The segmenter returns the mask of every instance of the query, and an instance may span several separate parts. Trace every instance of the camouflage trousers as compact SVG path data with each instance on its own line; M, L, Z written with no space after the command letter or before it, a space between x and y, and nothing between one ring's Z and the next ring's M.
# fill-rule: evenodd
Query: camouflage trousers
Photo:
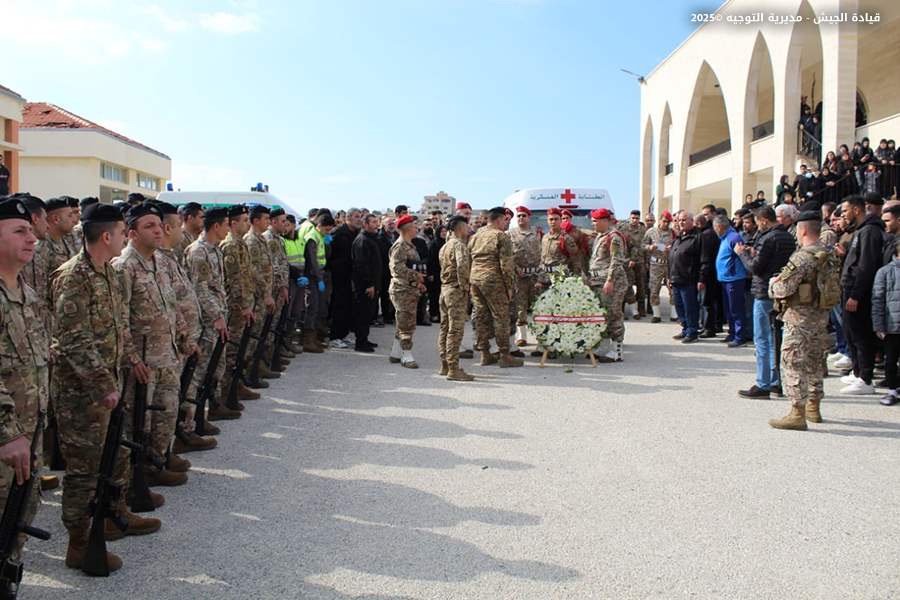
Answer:
M455 368L459 366L459 353L464 333L469 298L467 292L457 287L442 286L439 303L441 316L438 349L441 360L447 362L450 367Z
M660 306L660 291L662 286L665 285L668 279L667 265L663 263L661 264L651 264L649 267L649 288L650 304L653 306Z
M640 258L631 269L626 267L627 281L628 286L626 291L625 302L630 304L639 303L646 297L644 264Z
M521 326L526 325L528 321L528 312L533 304L538 295L535 289L536 278L532 276L527 277L521 277L517 280L515 296L516 325Z
M176 367L150 368L150 378L147 384L147 405L162 406L163 410L147 411L145 417L145 439L149 443L149 447L160 457L165 458L167 452L174 437L178 414L179 373ZM130 438L132 434L134 399L136 379L129 372L124 399L128 416L125 423L126 435Z
M206 375L216 342L214 329L210 328L212 336L205 333L198 342L198 360L187 396L190 401L184 409L186 416L186 420L191 422L190 428L186 431L192 431L193 424L193 417L196 407L192 402L196 401L198 392ZM226 354L231 344L227 342L212 378L217 384L223 381L226 365ZM239 342L238 337L233 343Z
M495 337L498 348L501 354L508 354L510 350L510 298L505 285L500 281L487 280L472 284L473 318L475 322L476 340L476 347L484 352L489 350L491 336Z
M235 311L230 314L227 323L227 330L228 342L226 343L224 357L224 369L221 376L218 380L221 384L220 393L218 399L220 404L224 404L236 364L240 341L245 328L244 320L240 313ZM245 365L248 358L252 356L251 351L251 344L249 342L244 356ZM212 352L212 347L210 346L209 354ZM246 370L244 374L246 377Z
M608 295L603 293L603 285L592 286L593 291L599 300L602 307L606 309L607 313L607 335L613 342L623 342L625 333L623 304L628 288L626 278L617 278L613 280L614 288L612 294Z
M413 337L416 326L416 319L419 294L417 290L398 290L393 288L390 291L390 299L395 309L395 339L399 340L400 344L402 350L412 350L413 346Z
M85 531L90 523L89 506L95 494L102 451L108 427L111 410L99 405L86 392L61 394L57 399L56 404L60 443L60 450L66 462L66 469L63 482L62 511L62 520L68 531ZM119 445L112 483L118 486L123 494L127 488L129 471L128 467L130 455L129 450Z
M40 450L43 441L39 437L37 446L38 450L36 460L33 466L34 481L32 482L33 488L30 492L29 499L24 518L24 524L30 525L36 516L40 502L40 481L39 476L43 462ZM11 484L15 481L15 471L4 463L0 463L0 505L5 506ZM19 533L17 546L13 551L13 559L20 560L27 535ZM32 441L34 432L32 423L32 429L28 433L28 442Z
M781 379L783 392L793 406L804 407L808 400L821 401L824 395L823 388L824 367L823 356L830 341L827 334L827 317L817 327L810 324L802 326L789 322L784 322L781 352Z

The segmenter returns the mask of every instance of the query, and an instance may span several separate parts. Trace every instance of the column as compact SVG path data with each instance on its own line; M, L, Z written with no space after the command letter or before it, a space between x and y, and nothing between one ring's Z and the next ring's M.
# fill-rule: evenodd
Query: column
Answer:
M834 25L821 25L823 56L823 122L822 132L823 156L830 150L836 150L839 145L845 143L851 147L855 139L855 116L857 80L858 23L847 22ZM853 0L841 3L841 10L853 15L859 4Z

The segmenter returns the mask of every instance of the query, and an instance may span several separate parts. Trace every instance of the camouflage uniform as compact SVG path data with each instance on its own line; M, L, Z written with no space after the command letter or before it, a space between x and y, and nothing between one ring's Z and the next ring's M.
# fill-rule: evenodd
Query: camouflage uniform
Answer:
M285 248L282 237L268 228L262 235L268 249L269 255L271 259L273 274L273 289L272 294L276 301L276 315L280 314L283 304L280 298L281 290L289 289L289 267Z
M787 307L781 316L784 325L781 352L781 380L784 394L796 408L803 410L808 401L819 402L823 396L823 383L824 371L823 356L830 343L827 327L830 311L819 308L812 303L802 305L796 296L801 284L809 284L815 290L818 271L818 261L814 254L826 249L818 243L795 251L780 274L769 282L769 296L777 300L786 300Z
M111 411L99 403L113 392L121 391L119 367L124 357L127 325L120 280L113 268L107 264L97 269L83 249L79 254L62 265L52 276L55 317L52 348L56 358L54 362L54 380L59 382L60 393L55 399L61 451L66 463L62 502L62 520L69 531L85 534L89 520L88 507L95 491L102 449ZM114 484L124 487L127 479L128 448L120 447L113 479Z
M186 263L186 249L196 240L186 229L182 228L180 238L173 247L172 250L178 262L184 266Z
M450 234L439 253L441 285L440 304L441 315L438 348L441 360L447 363L451 370L456 370L459 365L459 350L463 338L469 298L470 252L465 242Z
M267 297L271 297L273 288L273 263L265 239L251 229L244 237L244 241L248 250L252 277L255 303L252 335L257 342L265 345L266 341L258 339L262 332L263 323L267 313L265 301Z
M515 280L515 270L512 246L509 236L505 232L489 227L483 227L470 239L469 246L471 257L471 272L470 276L476 333L476 347L485 352L489 351L491 334L495 335L498 348L501 354L509 354L510 298Z
M213 324L218 318L228 319L228 299L225 288L224 259L222 251L216 246L208 242L202 233L198 239L187 247L185 254L185 265L195 293L200 311L200 326L199 351L197 364L188 394L189 400L196 400L196 394L205 377L218 335ZM214 376L216 382L222 382L227 360L220 359ZM226 356L230 349L230 343L226 348ZM236 349L231 356L233 362Z
M830 226L823 224L821 228L820 237L820 244L826 247L831 247L835 246L838 242L838 237L836 233Z
M251 277L249 252L243 239L230 232L220 244L223 260L223 269L228 312L227 329L228 339L234 342L226 345L226 365L225 369L226 377L234 370L238 350L237 343L241 338L245 325L241 312L254 308L254 284ZM247 347L245 357L252 355L254 344L252 338ZM230 382L222 378L222 392L227 392Z
M80 251L82 247L82 229L80 221L73 228L73 230L63 236L63 238L68 248L72 251L73 255Z
M612 341L623 342L625 330L624 325L623 300L628 290L628 281L625 269L626 260L625 241L619 232L611 228L604 233L599 233L594 237L590 267L590 277L591 285L601 304L607 311L607 334ZM613 282L613 292L609 295L605 294L602 288L607 281Z
M644 253L642 243L647 228L641 221L636 224L627 221L620 224L619 229L627 238L627 257L625 263L628 287L625 300L629 304L638 303L640 308L646 295L644 284ZM628 267L629 260L634 263L634 267ZM642 307L639 312L644 312Z
M536 297L535 285L538 275L537 271L541 264L541 242L535 230L529 229L524 231L519 228L511 228L508 232L512 245L517 276L515 297L516 305L516 325L523 326L527 324L527 314Z
M188 327L180 313L172 282L157 251L147 260L130 244L110 264L121 276L124 309L129 321L129 329L125 339L125 355L131 364L140 361L151 371L147 386L147 405L161 406L164 410L147 412L147 420L150 425L150 446L161 457L165 457L175 432L178 413L179 373L179 355L176 343L179 331L186 331ZM130 416L133 410L135 379L130 373L124 399ZM126 424L126 431L130 432L131 419Z
M584 271L580 263L574 258L578 256L578 249L574 240L567 234L561 230L557 233L550 232L544 235L541 241L541 263L543 267L555 267L566 266L571 274L580 274ZM541 282L545 285L549 285L549 277L543 276Z
M49 287L49 265L48 246L39 242L35 247L34 253L31 261L26 265L22 271L25 281L37 295L38 309L47 332L51 331L51 313Z
M668 254L665 248L672 244L673 238L671 229L663 231L658 226L648 229L643 238L642 243L645 252L649 258L649 293L651 306L660 306L660 289L668 279ZM652 250L647 250L646 246L653 246Z
M398 237L391 247L389 253L389 267L391 278L389 286L390 299L395 309L395 338L399 341L401 350L408 351L412 350L413 344L413 335L415 331L417 306L420 293L418 287L419 279L419 273L410 267L410 263L420 263L420 258L413 244Z
M0 445L4 445L18 437L25 436L30 442L34 435L39 411L46 409L48 394L49 337L44 326L42 300L19 276L19 290L15 292L7 289L5 283L0 278ZM15 478L15 471L4 463L0 463L0 505L5 505L9 489ZM29 498L24 521L29 525L36 515L40 495L34 490ZM42 463L39 450L32 471L38 473ZM19 557L22 541L14 556ZM39 438L37 448L42 447Z

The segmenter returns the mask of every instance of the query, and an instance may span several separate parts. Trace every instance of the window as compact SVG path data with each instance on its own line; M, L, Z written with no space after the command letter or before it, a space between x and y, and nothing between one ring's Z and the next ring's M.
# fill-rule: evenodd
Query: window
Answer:
M111 181L123 183L127 183L127 174L126 169L118 166L103 162L102 161L100 168L101 172L100 174L101 178Z
M159 182L157 178L141 173L137 173L137 183L138 187L149 190L154 191L159 191Z

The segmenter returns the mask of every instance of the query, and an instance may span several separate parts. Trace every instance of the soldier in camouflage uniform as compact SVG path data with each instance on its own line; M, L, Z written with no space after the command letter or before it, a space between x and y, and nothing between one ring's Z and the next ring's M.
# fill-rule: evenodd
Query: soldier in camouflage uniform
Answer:
M511 240L503 229L506 218L505 209L497 207L489 210L488 225L480 229L468 242L471 256L471 289L476 332L476 347L482 351L482 366L499 363L500 367L516 367L524 365L521 360L510 356L509 313L516 275ZM499 358L490 352L490 337L494 333L500 354Z
M46 247L41 250L45 254L47 262L47 272L51 274L77 253L66 236L70 233L73 226L71 222L71 212L65 200L58 198L53 198L46 202L46 211L48 226L47 235L38 245ZM49 305L53 305L54 300L51 296L48 300Z
M448 380L457 381L471 381L475 379L459 366L459 351L464 333L469 296L470 253L467 245L468 223L464 217L454 215L448 223L449 235L439 254L441 284L440 307L441 314L438 346L441 363L440 375L446 375Z
M174 253L180 263L185 264L185 253L188 246L194 242L203 231L204 221L204 211L201 205L195 202L189 202L178 207L178 214L181 220L181 226L177 242L173 246Z
M278 208L272 210L270 214L270 224L268 228L262 235L265 241L272 261L273 277L273 297L275 301L275 311L276 319L280 318L282 310L289 298L289 266L286 252L282 236L287 221L284 209ZM285 340L280 351L282 357L291 358L295 355L291 349L286 347L287 339Z
M80 220L80 203L78 199L70 196L61 196L60 198L65 200L69 209L69 220L71 227L64 237L66 244L71 250L73 255L80 251L82 246Z
M178 332L187 330L183 316L177 309L177 299L167 272L160 266L161 260L155 250L163 243L162 215L159 208L149 202L129 209L126 215L129 243L119 256L110 262L121 278L123 306L128 319L124 353L129 366L124 400L129 414L133 411L134 394L136 383L146 384L148 406L158 405L162 410L148 411L150 449L161 458L165 457L173 440L178 416L179 371ZM164 485L181 485L187 482L185 460L175 460L174 470L147 469L148 482ZM131 419L126 419L126 431L131 435Z
M23 267L31 261L37 239L33 234L30 214L24 203L18 199L0 200L0 264L5 277L0 277L0 505L5 505L7 494L13 481L24 483L32 472L40 472L41 458L39 451L32 464L30 446L33 436L42 434L37 429L39 412L47 409L49 341L42 314L43 307L40 298L24 281L21 275ZM32 490L24 518L25 524L30 524L36 515L39 499L38 490ZM14 551L13 558L21 558L21 551L25 538L20 536L19 545Z
M580 272L584 272L588 269L591 251L591 237L575 225L574 220L574 213L568 209L561 210L561 227L564 232L570 236L575 244L577 251L572 260L578 263L580 267Z
M606 209L596 209L590 214L596 235L594 239L589 273L591 285L601 304L607 311L607 335L615 345L613 351L606 354L606 358L621 361L625 329L624 325L623 302L627 290L628 282L625 271L626 253L624 236L611 226L611 213Z
M531 212L527 207L521 206L516 208L516 218L519 226L510 228L508 232L512 245L517 278L515 298L516 304L516 323L517 329L516 346L524 346L527 342L527 315L537 295L535 287L541 264L541 241L536 231L530 227L530 220Z
M27 194L23 194L18 196L30 213L33 233L38 241L35 246L32 258L22 271L25 281L38 296L40 314L49 337L51 322L49 318L50 308L48 303L49 295L49 279L47 245L41 243L47 236L47 222L44 202L38 198Z
M271 347L271 329L269 339L265 340L260 339L264 322L268 314L273 313L276 306L273 296L274 282L273 262L266 241L261 235L269 228L270 218L270 209L262 205L255 205L250 210L250 229L244 236L244 241L247 247L253 279L254 299L254 317L252 335L255 340L265 348ZM262 359L259 365L259 375L264 378L271 379L280 377L279 373L270 371ZM285 370L276 366L279 371Z
M625 302L631 306L630 311L636 321L646 315L644 300L646 293L644 286L644 258L643 239L647 229L640 219L640 210L632 210L629 216L629 220L620 224L619 229L626 237L628 246L627 251L626 271L628 283L628 289L626 295Z
M653 313L652 322L657 323L661 322L660 301L660 291L662 286L668 282L668 253L674 238L670 227L672 215L667 211L663 211L657 226L647 230L643 237L642 244L646 257L648 257L650 306ZM672 304L670 300L669 313L669 319L672 317Z
M199 341L199 352L197 364L188 394L188 401L196 401L197 390L204 380L215 345L220 338L225 339L230 318L224 268L224 257L219 245L228 233L228 209L221 208L208 211L204 215L204 231L197 240L188 246L185 253L185 265L200 307L201 335ZM239 336L226 345L213 377L217 391L225 375L227 358L230 352L233 366ZM239 417L239 413L225 408L222 404L222 396L217 392L209 407L208 420L215 420ZM234 324L238 336L243 325L242 316L238 314ZM242 388L245 392L258 397L253 391ZM248 308L245 315L249 318L252 314ZM214 433L218 430L213 427L210 431Z
M395 334L389 362L399 363L405 368L419 368L412 354L413 340L416 324L416 314L419 296L426 291L423 273L412 268L420 263L420 258L411 240L417 235L417 229L414 216L404 215L397 220L396 226L400 235L390 248L389 255L389 267L391 278L389 288L390 299L395 309Z
M785 417L768 421L771 427L780 429L807 430L807 421L822 422L819 408L823 395L823 378L825 371L823 356L830 343L827 327L830 309L820 308L818 304L818 271L821 265L815 254L826 251L819 241L821 218L819 211L806 211L799 216L797 233L801 248L793 253L784 269L769 281L769 295L784 307L781 316L784 326L781 350L781 378L783 393L791 401L791 410Z
M547 211L548 231L541 240L541 265L546 270L553 270L565 267L570 274L580 275L583 271L581 263L576 260L578 253L577 245L571 237L561 229L561 211L556 208L552 208ZM542 276L536 284L538 291L550 286L550 276Z

